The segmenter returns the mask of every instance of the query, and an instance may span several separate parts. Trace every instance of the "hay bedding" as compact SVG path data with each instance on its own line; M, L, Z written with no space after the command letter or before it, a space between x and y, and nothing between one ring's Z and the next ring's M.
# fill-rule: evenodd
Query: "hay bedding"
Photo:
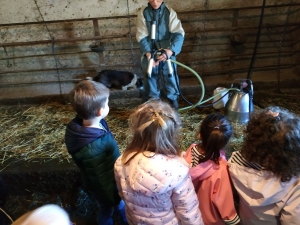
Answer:
M64 130L67 123L74 114L71 110L70 105L60 105L57 103L50 103L45 105L35 106L0 106L0 122L1 126L0 137L1 141L0 146L0 154L1 164L4 164L5 161L12 157L18 160L33 160L37 158L53 159L54 158L68 159L69 157L64 144Z
M32 161L38 158L46 160L58 159L61 161L72 161L70 156L67 151L64 142L64 138L65 128L67 124L75 115L71 106L54 102L36 106L0 106L0 164L3 168L1 170L5 169L8 159L13 158L15 162L19 160ZM121 152L124 150L130 138L127 121L134 108L140 103L140 99L125 99L121 100L110 100L110 113L106 119L111 129L115 136ZM180 113L183 124L180 139L180 145L183 150L187 149L190 144L196 141L196 132L202 119L207 115L213 112L224 112L221 110L216 110L211 107L200 109L195 109ZM257 98L256 103L256 109L275 104L289 109L294 112L300 114L300 109L299 105L295 99L297 95L269 95L266 93L256 94ZM239 149L243 140L245 126L240 124L233 124L235 134L228 147L228 157L232 151Z
M45 161L57 158L62 161L65 160L70 161L70 156L67 151L64 142L64 138L65 128L67 124L75 115L70 105L65 105L54 102L37 106L0 106L0 124L1 128L0 133L0 162L3 166L7 160L11 158L18 160L33 161L38 158L43 158ZM121 153L125 149L130 137L127 120L129 116L132 112L135 106L139 104L140 100L130 106L116 100L110 103L110 113L106 119L118 143ZM196 141L196 132L202 119L214 110L210 108L205 108L200 111L196 109L181 113L180 115L183 123L183 127L181 131L180 144L183 150L187 148L192 142Z

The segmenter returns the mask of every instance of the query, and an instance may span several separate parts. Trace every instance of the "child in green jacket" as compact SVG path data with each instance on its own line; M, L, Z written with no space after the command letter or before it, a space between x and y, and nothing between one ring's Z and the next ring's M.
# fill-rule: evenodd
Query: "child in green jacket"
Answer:
M65 142L68 150L77 166L79 167L83 181L83 185L89 195L96 200L99 209L97 221L99 225L113 225L112 215L115 209L120 215L122 220L121 224L127 224L125 213L125 203L119 198L114 176L114 164L120 153L116 142L104 118L108 115L109 111L108 101L109 91L103 84L94 81L84 80L76 85L70 94L72 107L76 111L77 115L67 126L65 136Z

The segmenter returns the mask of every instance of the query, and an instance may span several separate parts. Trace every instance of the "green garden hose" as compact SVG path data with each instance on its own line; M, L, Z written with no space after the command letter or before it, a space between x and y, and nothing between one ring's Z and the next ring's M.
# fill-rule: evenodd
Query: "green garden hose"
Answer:
M180 66L188 70L194 74L198 80L201 86L201 90L202 92L200 98L197 103L194 104L189 106L178 109L179 112L192 109L204 103L205 103L219 95L225 92L232 91L240 91L239 89L235 88L231 88L225 89L221 91L215 95L203 101L202 101L205 95L205 89L204 84L201 78L196 71L195 71L189 67L181 63L174 60L170 59L171 62L175 63Z

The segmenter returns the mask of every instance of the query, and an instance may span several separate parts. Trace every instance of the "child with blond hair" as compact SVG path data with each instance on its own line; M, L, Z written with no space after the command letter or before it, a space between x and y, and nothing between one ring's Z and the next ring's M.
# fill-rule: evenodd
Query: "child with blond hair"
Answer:
M115 164L115 176L120 196L126 202L126 216L129 224L157 225L162 224L169 225L173 224L190 225L203 225L201 214L198 207L198 201L189 173L189 166L180 155L180 151L177 140L181 122L177 113L169 104L159 100L150 100L137 108L131 115L129 119L129 123L133 136L129 144L122 155L118 158Z

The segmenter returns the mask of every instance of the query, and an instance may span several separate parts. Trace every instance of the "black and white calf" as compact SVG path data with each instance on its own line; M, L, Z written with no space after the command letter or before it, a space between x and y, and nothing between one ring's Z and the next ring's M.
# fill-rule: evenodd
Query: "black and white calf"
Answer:
M124 90L133 89L142 87L143 83L142 84L142 79L137 76L137 75L127 71L107 70L103 70L91 79L94 81L99 82L103 84L108 88L112 88Z

